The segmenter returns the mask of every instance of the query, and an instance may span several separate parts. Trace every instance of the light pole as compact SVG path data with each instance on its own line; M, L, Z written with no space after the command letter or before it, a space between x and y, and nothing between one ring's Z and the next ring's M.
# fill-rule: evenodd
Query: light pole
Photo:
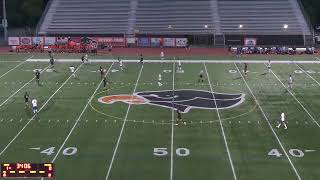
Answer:
M3 6L3 16L2 25L4 29L4 40L7 41L7 25L6 10L6 1L4 0L2 0Z

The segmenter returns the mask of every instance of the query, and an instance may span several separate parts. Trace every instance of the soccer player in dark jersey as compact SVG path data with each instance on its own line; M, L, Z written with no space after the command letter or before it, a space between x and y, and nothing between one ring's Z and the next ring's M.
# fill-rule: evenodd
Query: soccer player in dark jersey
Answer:
M142 54L140 54L140 63L143 64L143 62L144 58Z
M29 104L29 95L26 91L24 95L25 104L25 108L28 108L29 106L28 102Z
M38 70L37 69L35 74L38 85L40 85L40 71Z
M100 65L99 70L99 71L101 78L102 80L104 75L104 70Z
M82 55L81 60L83 65L85 63L84 60L85 62L85 57L86 56Z
M54 58L52 57L50 57L50 68L54 70Z
M106 77L103 77L103 91L106 91L107 89L107 81Z
M201 70L199 74L199 76L198 83L202 82L203 83L204 82L203 77L203 70Z
M248 68L248 67L247 63L244 63L244 70L245 76L247 76Z
M186 122L182 120L181 112L178 108L177 113L177 120L176 125L179 125L180 122L183 122L184 125L186 125Z
M52 53L51 47L50 49L49 47L48 53L50 58L53 58Z

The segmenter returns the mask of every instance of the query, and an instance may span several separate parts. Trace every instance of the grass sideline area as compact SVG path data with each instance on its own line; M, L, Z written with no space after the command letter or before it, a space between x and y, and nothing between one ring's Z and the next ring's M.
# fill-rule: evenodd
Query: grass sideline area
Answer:
M33 59L48 59L47 54L11 54L0 56L0 159L0 163L23 162L43 163L50 162L55 163L55 179L62 180L69 179L86 180L91 179L122 180L159 180L168 179L172 180L217 179L250 180L274 180L291 179L316 180L320 175L319 167L320 157L319 141L320 129L320 101L318 97L320 85L320 60L315 56L247 56L240 59L235 56L207 57L187 57L180 60L193 60L195 63L182 63L182 72L177 72L178 64L173 57L166 57L167 63L158 63L159 57L144 57L154 63L124 63L124 71L120 68L118 63L113 61L102 61L116 59L112 56L89 56L100 61L85 65L81 64L80 55L71 54L53 55L57 60L54 71L50 70L48 62L28 62ZM30 108L25 108L23 94L29 91L31 98L37 98L39 105L39 113L34 115ZM104 91L98 71L100 64L106 71L108 91ZM282 111L285 113L288 124L288 130L276 127ZM175 125L177 114L172 106L185 109L181 119L187 123ZM263 62L270 59L282 61L287 60L292 63L273 63L270 74ZM244 74L243 60L265 60L260 63L248 63L248 76ZM37 85L34 76L34 69L44 70L40 77L41 86ZM293 76L294 81L292 91L287 88L289 75ZM236 60L226 63L211 63L203 60ZM76 69L76 78L72 77L69 68L73 64ZM204 72L204 82L197 82L200 70ZM140 59L137 57L122 57L122 59ZM67 59L79 59L79 62L71 62ZM161 74L161 86L159 86L159 74ZM234 97L240 93L244 96Z

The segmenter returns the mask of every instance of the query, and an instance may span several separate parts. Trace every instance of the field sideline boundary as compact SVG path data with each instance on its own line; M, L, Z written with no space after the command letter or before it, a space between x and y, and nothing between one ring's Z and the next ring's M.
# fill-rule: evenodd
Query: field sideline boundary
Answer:
M247 63L262 64L267 63L270 61L268 60L162 60L158 59L160 60L144 60L144 62L149 63L171 63L181 61L179 62L186 63L214 63L220 64L219 63L223 64L236 63ZM320 60L271 60L272 65L273 64L292 64L296 63L297 64L320 64ZM90 59L90 62L95 63L107 63L118 62L118 60L112 59ZM68 63L77 62L81 62L81 59L58 59L54 61L57 62ZM28 59L27 62L49 62L49 59ZM123 59L122 62L127 63L140 63L140 60L136 60L130 59L127 60Z

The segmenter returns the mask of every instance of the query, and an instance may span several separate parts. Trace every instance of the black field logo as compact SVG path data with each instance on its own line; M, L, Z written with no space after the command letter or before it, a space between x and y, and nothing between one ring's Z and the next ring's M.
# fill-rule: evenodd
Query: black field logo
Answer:
M181 112L186 113L193 108L200 109L226 109L235 107L241 104L245 99L245 94L234 94L220 93L198 90L165 90L163 91L152 91L138 92L132 95L113 95L101 97L97 100L100 102L106 104L112 104L116 102L123 102L129 104L133 104L137 105L148 104L176 110L180 110Z

